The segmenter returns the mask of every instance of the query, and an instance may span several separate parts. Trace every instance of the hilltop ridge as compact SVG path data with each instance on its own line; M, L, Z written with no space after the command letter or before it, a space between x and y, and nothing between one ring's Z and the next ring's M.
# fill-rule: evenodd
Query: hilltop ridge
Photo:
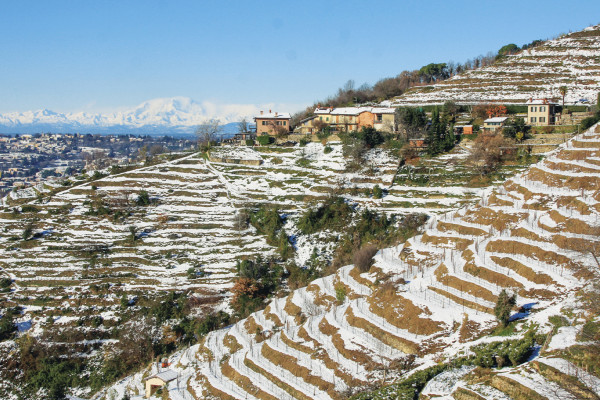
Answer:
M594 25L577 32L567 34L516 54L504 56L492 65L464 72L444 81L430 85L416 87L409 90L404 94L390 101L390 104L398 106L433 104L440 104L446 101L452 101L463 104L473 104L489 102L497 102L509 104L523 103L531 98L562 98L559 92L559 87L566 86L568 90L564 102L571 104L583 98L594 104L600 87L600 25Z

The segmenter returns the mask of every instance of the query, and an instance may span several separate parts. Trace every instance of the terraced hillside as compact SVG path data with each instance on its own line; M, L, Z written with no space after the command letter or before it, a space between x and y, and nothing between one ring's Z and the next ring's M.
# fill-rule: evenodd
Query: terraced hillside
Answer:
M35 199L52 188L44 185L10 193L0 214L0 265L2 277L13 278L15 290L0 294L6 301L26 307L23 322L43 325L46 316L62 310L68 305L76 314L83 294L87 304L97 302L105 307L118 306L119 299L116 293L188 289L219 302L229 295L237 259L267 253L274 251L253 229L240 231L234 224L234 216L240 208L264 202L275 204L291 216L289 226L292 231L294 218L311 201L325 198L333 188L340 188L354 203L393 213L401 213L414 210L437 213L464 203L476 201L483 189L458 186L437 189L392 185L399 162L385 150L374 150L368 156L369 166L357 172L346 172L347 161L341 154L341 144L330 143L331 153L325 155L323 144L313 143L303 148L264 147L257 151L246 147L224 147L213 150L210 161L196 155L107 177L70 188L40 202ZM376 185L389 189L384 199L375 199L363 191L370 190ZM148 193L148 204L135 204L142 190ZM31 240L22 239L29 226ZM72 316L65 316L64 320L69 322Z
M438 104L451 100L459 103L472 104L483 102L522 103L531 98L562 98L558 88L564 85L569 89L564 102L571 103L583 98L587 99L594 104L600 88L600 25L595 25L578 32L571 33L546 42L541 45L507 57L490 66L465 72L445 81L432 85L414 88L391 102L393 105Z
M566 357L563 349L586 344L578 334L584 322L595 321L581 306L580 290L598 278L598 265L594 255L598 241L600 206L600 129L595 128L567 142L541 162L497 188L487 191L479 203L431 218L424 233L399 246L380 250L370 271L362 273L352 264L270 303L267 308L223 330L212 332L200 343L171 357L171 368L178 372L180 379L168 387L169 398L272 399L340 399L357 392L399 380L403 374L420 370L424 373L442 365L451 366L442 374L435 375L423 391L424 398L491 399L518 398L582 398L600 397L599 379L582 370L574 359ZM472 355L476 345L503 347L495 342L530 339L531 353L512 351L500 367L511 363L518 366L484 370L474 367L475 359L457 369L446 363ZM511 324L511 336L489 336L497 324L493 310L503 289L516 294L519 311L512 316L522 322ZM107 395L142 394L142 372L109 389ZM401 386L392 385L359 398L401 398ZM409 386L409 399L421 383ZM497 354L489 366L501 363Z

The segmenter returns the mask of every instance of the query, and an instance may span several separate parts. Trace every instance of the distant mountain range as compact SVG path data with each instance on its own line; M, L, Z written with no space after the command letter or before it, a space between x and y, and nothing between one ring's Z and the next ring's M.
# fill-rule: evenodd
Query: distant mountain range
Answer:
M188 135L193 134L197 126L216 115L223 124L224 132L230 134L237 131L237 122L246 117L251 122L251 117L258 112L258 107L251 105L232 105L218 106L208 102L198 103L187 97L175 97L149 100L130 110L107 113L89 113L85 112L67 113L60 113L45 109L36 111L16 112L0 114L0 133L36 133L41 132L64 133L86 133L115 134Z

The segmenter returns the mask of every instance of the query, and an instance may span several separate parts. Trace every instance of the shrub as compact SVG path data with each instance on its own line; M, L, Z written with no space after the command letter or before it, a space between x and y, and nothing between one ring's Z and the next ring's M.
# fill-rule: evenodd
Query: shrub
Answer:
M310 166L310 160L304 157L302 157L297 160L296 164L301 167L306 168Z
M210 314L206 316L199 321L198 327L196 331L200 336L204 336L210 332L228 325L230 320L230 315L223 311L218 311L220 312Z
M194 267L190 267L187 271L187 275L188 279L192 280L197 278L197 276L196 269Z
M282 226L284 222L279 213L277 208L264 205L261 204L258 209L254 210L253 212L249 212L249 222L258 232L260 234L267 236L267 242L272 245L277 245L277 233Z
M345 301L347 294L346 288L344 285L338 284L335 289L336 296L336 300L337 300L339 304L341 304Z
M7 311L0 319L0 341L11 339L13 335L17 330L17 328L14 322L13 315Z
M328 154L332 152L332 150L331 146L325 146L323 152L325 153L323 154Z
M138 196L136 200L136 205L141 206L147 206L151 204L151 200L148 192L144 190L141 190L138 194Z
M231 291L233 294L231 305L238 317L242 318L257 310L262 308L264 304L264 299L271 296L279 287L282 281L283 275L283 268L271 260L264 260L259 257L255 260L248 260L238 261L236 267L238 272L238 276Z
M253 146L255 145L255 141L251 139L246 139L245 142L246 146Z
M26 204L21 207L21 211L24 213L37 213L40 211L39 208L33 205L27 204Z
M600 120L600 112L595 115L591 117L586 118L581 121L580 126L581 131L585 131L591 127Z
M373 257L378 252L377 248L373 245L366 245L360 249L354 254L353 259L355 267L362 273L369 271L372 264Z
M1 278L0 281L0 289L5 289L9 288L12 284L13 283L12 279L8 278Z
M300 147L304 147L305 146L309 143L311 142L311 140L307 138L301 138L299 143Z
M257 139L258 143L262 146L266 146L274 142L274 138L268 135L261 135L257 137Z
M311 234L322 230L328 228L335 230L342 230L350 221L353 209L346 203L342 197L337 196L328 198L321 206L314 210L312 209L307 210L300 218L298 222L298 227L303 234Z
M33 231L34 227L32 221L25 226L25 227L21 235L21 238L26 241L27 240L29 240L33 235Z
M383 192L379 185L375 185L373 189L373 197L376 199L381 199L383 196Z

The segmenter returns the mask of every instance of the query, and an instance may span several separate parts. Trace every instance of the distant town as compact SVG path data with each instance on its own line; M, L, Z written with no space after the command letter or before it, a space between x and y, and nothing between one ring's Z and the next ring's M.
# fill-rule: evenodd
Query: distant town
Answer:
M80 173L84 170L95 170L108 168L114 165L125 166L162 153L191 149L195 145L195 140L175 138L168 136L107 135L38 133L32 134L0 135L0 196L15 188L31 186L46 180L66 181L70 176Z

